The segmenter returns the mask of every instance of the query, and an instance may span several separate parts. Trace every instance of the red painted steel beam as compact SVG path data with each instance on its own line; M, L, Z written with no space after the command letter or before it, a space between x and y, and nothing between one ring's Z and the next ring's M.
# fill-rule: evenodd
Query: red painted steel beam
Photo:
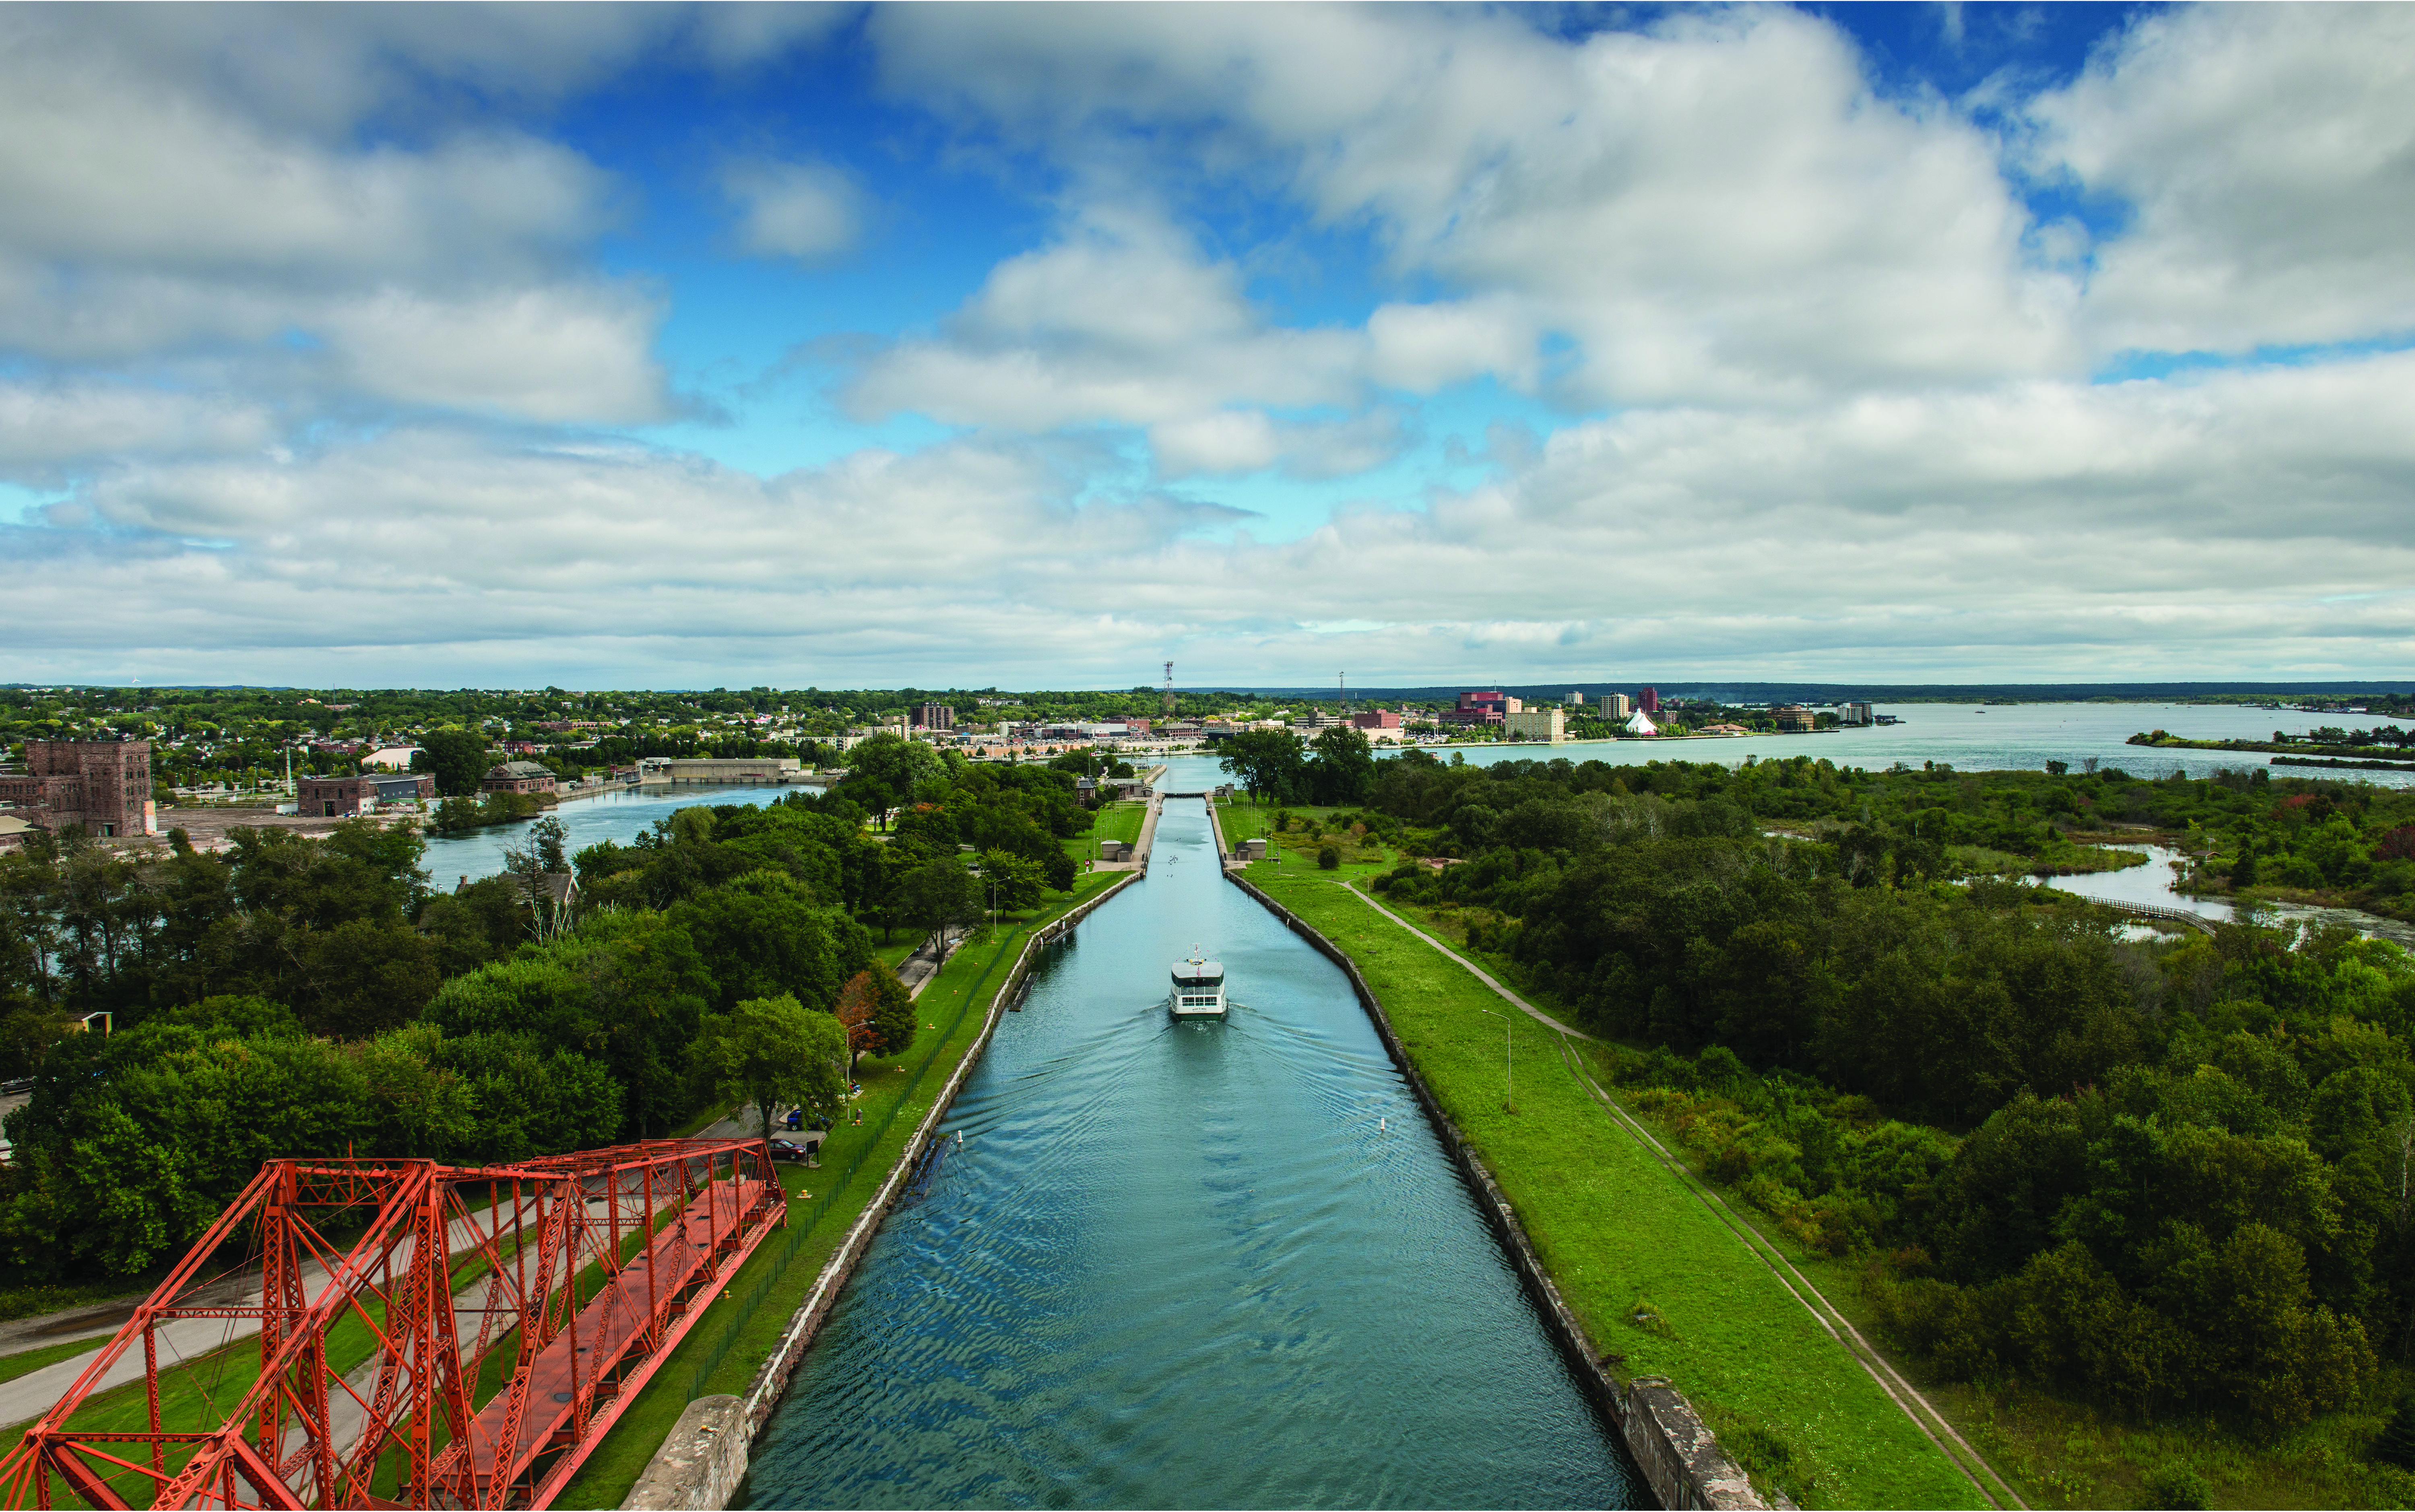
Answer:
M87 1505L226 1508L390 1505L533 1508L548 1506L727 1279L786 1216L786 1197L760 1141L654 1141L485 1168L451 1168L422 1160L271 1160L0 1464L0 1506L49 1506L59 1491ZM75 1419L128 1351L143 1349L146 1430L79 1430ZM258 1323L257 1375L237 1377L218 1402L194 1374L202 1359L239 1372L241 1350L210 1344L192 1330L208 1320ZM256 1306L199 1298L208 1268L230 1251L258 1265L261 1293ZM350 1373L374 1382L356 1389L329 1353L329 1333L350 1318L365 1325L373 1352ZM502 1388L482 1403L474 1392L490 1358L502 1367ZM172 1354L197 1356L161 1366L159 1329L185 1329ZM162 1382L182 1370L194 1390L172 1405ZM199 1395L208 1422L169 1425L163 1415L190 1410ZM327 1238L329 1222L358 1236L342 1246Z

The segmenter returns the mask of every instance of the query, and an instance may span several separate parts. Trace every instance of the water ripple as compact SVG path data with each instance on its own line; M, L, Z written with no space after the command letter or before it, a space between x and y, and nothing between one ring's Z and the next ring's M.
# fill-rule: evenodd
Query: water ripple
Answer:
M1470 1198L1337 969L1216 876L1202 808L1178 801L1160 822L1160 866L1046 955L1021 1014L1007 1019L944 1125L953 1149L922 1201L891 1217L756 1449L746 1504L760 1506L1478 1506L1629 1505L1633 1473L1569 1378ZM1197 942L1223 959L1238 1006L1224 1025L1172 1025L1162 1009L1167 964Z

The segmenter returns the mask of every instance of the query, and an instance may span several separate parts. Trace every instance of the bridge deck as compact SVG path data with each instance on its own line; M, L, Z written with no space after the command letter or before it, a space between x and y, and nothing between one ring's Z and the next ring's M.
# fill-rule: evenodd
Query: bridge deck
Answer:
M494 1464L511 1411L511 1391L500 1391L476 1417L468 1437L476 1486L487 1487L518 1479L537 1456L570 1436L574 1388L592 1391L597 1375L617 1376L623 1357L643 1349L642 1335L649 1317L649 1268L652 1274L652 1295L659 1302L675 1298L700 1275L709 1258L723 1248L741 1259L762 1231L781 1210L776 1203L766 1212L755 1211L766 1193L766 1182L742 1178L735 1183L734 1203L725 1184L709 1210L689 1212L662 1227L646 1251L631 1258L617 1277L578 1311L575 1327L565 1327L532 1363L511 1465ZM666 1317L666 1346L686 1317ZM683 1310L690 1316L711 1298L700 1295Z

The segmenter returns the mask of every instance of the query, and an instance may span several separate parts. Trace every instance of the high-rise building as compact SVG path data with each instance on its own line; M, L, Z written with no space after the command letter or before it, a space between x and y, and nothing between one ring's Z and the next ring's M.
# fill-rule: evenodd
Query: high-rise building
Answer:
M1625 721L1635 711L1631 698L1623 694L1603 695L1600 705L1601 716L1606 722L1616 723Z
M909 706L908 717L911 727L932 730L949 730L954 727L954 711L953 707L933 702L927 702Z
M1638 703L1642 711L1649 715L1659 712L1659 701L1656 687L1647 686L1641 689L1638 697Z

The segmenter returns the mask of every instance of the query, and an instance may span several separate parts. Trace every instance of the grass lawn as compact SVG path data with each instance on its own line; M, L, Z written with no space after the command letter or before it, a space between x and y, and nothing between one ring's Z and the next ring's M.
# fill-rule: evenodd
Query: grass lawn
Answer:
M1148 805L1140 801L1119 801L1103 805L1094 816L1093 828L1088 839L1092 841L1111 840L1128 843L1137 843ZM1090 854L1096 855L1095 845Z
M0 1357L0 1382L12 1380L59 1361L93 1352L107 1343L107 1335L44 1346Z
M786 1233L771 1236L722 1289L730 1301L715 1301L661 1367L563 1492L562 1506L611 1507L622 1502L687 1404L697 1396L743 1390L858 1217L876 1195L910 1137L979 1032L986 1010L1028 935L1129 874L1102 873L1082 876L1075 890L1025 919L976 931L916 1000L922 1031L903 1057L865 1058L859 1066L864 1124L841 1123L821 1150L822 1169L780 1166L789 1199L789 1222L812 1224L794 1251L786 1251ZM740 1315L737 1308L769 1276L769 1288L754 1310ZM863 1158L851 1181L835 1192L831 1185L860 1154ZM943 1034L935 1055L929 1034ZM929 1059L919 1083L912 1072Z
M1805 1506L1983 1506L1972 1485L1738 1238L1601 1108L1561 1060L1558 1037L1513 1010L1464 970L1336 884L1383 870L1381 861L1354 862L1328 873L1289 856L1251 865L1249 877L1350 953L1381 1000L1429 1085L1494 1174L1552 1274L1594 1341L1623 1374L1667 1374L1762 1482L1783 1487ZM1504 1111L1505 1084L1515 1074L1515 1113Z

